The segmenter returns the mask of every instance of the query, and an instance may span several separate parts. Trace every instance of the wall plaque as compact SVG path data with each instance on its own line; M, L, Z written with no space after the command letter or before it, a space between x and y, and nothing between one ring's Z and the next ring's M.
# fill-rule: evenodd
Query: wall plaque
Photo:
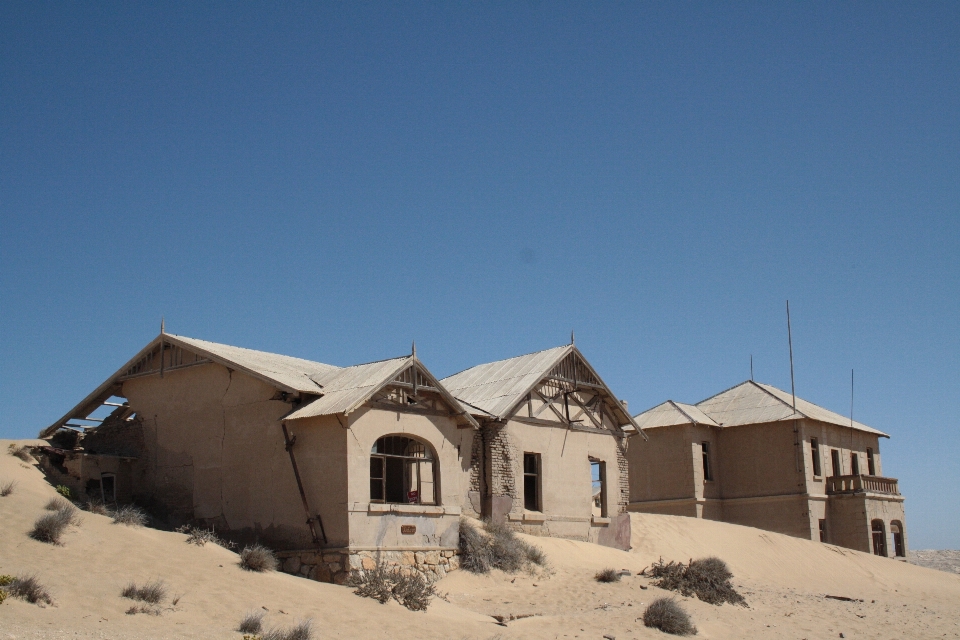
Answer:
M412 535L416 533L416 525L401 525L401 534L406 535Z

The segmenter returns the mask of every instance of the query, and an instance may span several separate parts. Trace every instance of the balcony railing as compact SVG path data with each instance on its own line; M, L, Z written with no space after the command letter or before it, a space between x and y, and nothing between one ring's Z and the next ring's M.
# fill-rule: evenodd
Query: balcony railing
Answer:
M865 475L846 475L842 476L831 476L826 479L826 494L857 493L876 493L894 495L899 495L898 479Z

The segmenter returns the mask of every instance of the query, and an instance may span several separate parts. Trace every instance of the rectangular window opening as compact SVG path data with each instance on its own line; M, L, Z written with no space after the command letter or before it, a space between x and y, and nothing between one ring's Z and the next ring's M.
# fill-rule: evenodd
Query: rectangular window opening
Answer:
M524 479L524 508L528 511L541 511L540 496L540 454L534 453L524 453L523 463Z
M855 452L851 452L851 475L859 475L860 471L859 470L859 455Z
M874 453L872 448L866 448L867 455L868 471L869 475L874 476L876 475L876 470L875 466Z
M702 453L703 475L705 481L711 481L713 480L710 456L709 442L702 442Z
M813 470L813 475L819 478L822 474L818 438L811 438L811 451Z
M832 475L835 476L839 476L843 475L839 450L835 449L831 449Z
M819 519L819 538L821 542L826 542L826 519Z
M607 495L606 466L605 462L592 459L590 460L591 472L591 481L592 494L591 503L592 515L595 517L607 517Z

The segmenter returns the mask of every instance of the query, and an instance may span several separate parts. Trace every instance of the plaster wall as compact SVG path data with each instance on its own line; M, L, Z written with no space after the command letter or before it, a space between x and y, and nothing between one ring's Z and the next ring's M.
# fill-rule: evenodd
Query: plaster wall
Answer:
M801 495L765 499L739 500L728 500L723 502L723 521L757 528L802 538L811 539L808 499Z
M792 422L737 426L719 430L719 453L716 466L721 495L724 499L804 493L803 475L796 470L793 426ZM724 512L727 520L725 503Z
M638 437L631 442L626 452L629 468L630 501L669 500L695 497L695 486L693 477L694 469L690 443L690 435L685 427L665 427L646 430L649 440L643 441ZM649 511L653 513L669 513L666 511Z

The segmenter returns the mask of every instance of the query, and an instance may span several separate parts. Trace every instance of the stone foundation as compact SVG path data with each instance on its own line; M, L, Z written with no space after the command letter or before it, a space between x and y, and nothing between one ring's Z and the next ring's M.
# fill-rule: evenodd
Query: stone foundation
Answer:
M357 571L375 569L378 558L389 567L399 567L402 573L418 571L432 582L441 579L449 572L459 568L458 550L452 549L412 550L353 550L341 548L335 549L280 551L276 554L280 562L280 571L323 582L345 585L351 573Z

